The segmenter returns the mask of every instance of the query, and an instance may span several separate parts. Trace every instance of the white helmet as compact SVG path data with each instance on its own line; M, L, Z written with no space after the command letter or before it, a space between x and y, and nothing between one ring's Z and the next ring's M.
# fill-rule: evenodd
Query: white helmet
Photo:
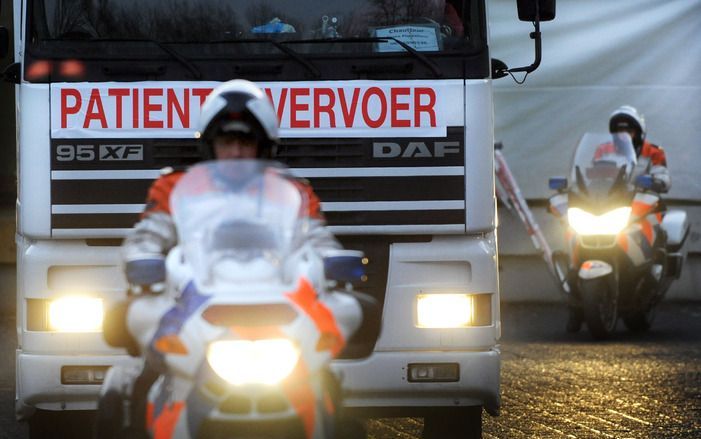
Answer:
M609 130L611 133L619 131L632 129L636 130L636 134L633 138L633 143L636 148L640 148L642 145L646 135L646 127L644 117L634 107L627 105L623 105L614 111L611 115L609 121Z
M272 154L274 148L279 140L279 133L278 120L274 109L270 101L264 92L252 82L240 79L236 79L224 83L216 87L209 95L202 106L201 111L198 136L201 142L203 159L213 159L212 141L216 136L228 133L239 133L255 137L258 143L258 156L269 158Z

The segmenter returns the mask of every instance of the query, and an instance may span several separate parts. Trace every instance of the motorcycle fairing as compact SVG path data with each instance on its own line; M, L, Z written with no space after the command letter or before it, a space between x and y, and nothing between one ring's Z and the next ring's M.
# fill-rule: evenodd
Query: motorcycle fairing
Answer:
M319 332L320 336L316 345L317 351L323 351L328 350L334 358L341 352L346 343L346 341L338 326L334 315L328 307L322 302L318 300L318 295L311 284L306 279L302 278L296 291L284 295L290 300L311 318Z
M549 212L557 218L562 218L566 217L567 213L568 203L568 195L563 193L559 193L552 196L549 200Z
M659 212L659 207L660 197L655 194L644 192L637 192L632 201L631 222L650 214L655 213L660 216L659 220L661 221L661 212Z
M151 359L158 360L159 364L163 362L165 353L157 346L157 341L163 337L172 335L177 336L185 323L210 297L199 293L194 282L190 281L184 289L172 308L162 316L156 331L150 343L150 353L153 354Z

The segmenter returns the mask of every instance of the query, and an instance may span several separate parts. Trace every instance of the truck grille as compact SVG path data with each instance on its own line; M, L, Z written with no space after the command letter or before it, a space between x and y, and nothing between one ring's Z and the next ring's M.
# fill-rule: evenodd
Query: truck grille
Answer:
M415 234L464 233L466 220L465 202L464 129L448 128L446 138L393 139L354 138L350 139L284 139L279 146L276 158L290 166L294 174L309 180L322 202L322 209L332 230L338 234ZM185 168L199 160L197 141L186 139L52 139L51 208L52 235L56 237L95 238L123 237L133 226L143 208L147 190L164 166ZM59 152L72 149L78 151L79 147L96 153L69 160ZM101 154L108 147L111 155Z

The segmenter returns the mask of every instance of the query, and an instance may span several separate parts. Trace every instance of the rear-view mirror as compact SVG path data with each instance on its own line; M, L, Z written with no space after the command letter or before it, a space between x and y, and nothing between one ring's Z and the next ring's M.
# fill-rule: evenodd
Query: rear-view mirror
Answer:
M517 0L518 16L519 20L524 21L537 21L536 18L540 21L552 21L555 17L555 0Z

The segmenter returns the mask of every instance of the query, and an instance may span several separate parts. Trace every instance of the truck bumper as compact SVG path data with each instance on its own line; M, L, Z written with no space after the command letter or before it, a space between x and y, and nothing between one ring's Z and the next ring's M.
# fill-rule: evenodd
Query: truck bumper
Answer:
M16 413L18 420L26 419L32 415L36 409L51 410L96 410L100 384L61 384L61 369L66 366L91 366L95 367L125 364L131 359L125 355L94 356L90 355L80 356L28 354L18 350L16 354L17 367L16 384Z
M334 370L340 375L345 393L344 406L352 412L359 412L372 416L393 415L419 416L422 408L428 410L441 407L482 406L492 415L498 415L500 404L500 350L496 347L486 351L396 352L375 352L368 358L360 361L354 360L337 361L333 365ZM408 367L410 363L457 363L459 367L459 380L454 382L408 382Z

